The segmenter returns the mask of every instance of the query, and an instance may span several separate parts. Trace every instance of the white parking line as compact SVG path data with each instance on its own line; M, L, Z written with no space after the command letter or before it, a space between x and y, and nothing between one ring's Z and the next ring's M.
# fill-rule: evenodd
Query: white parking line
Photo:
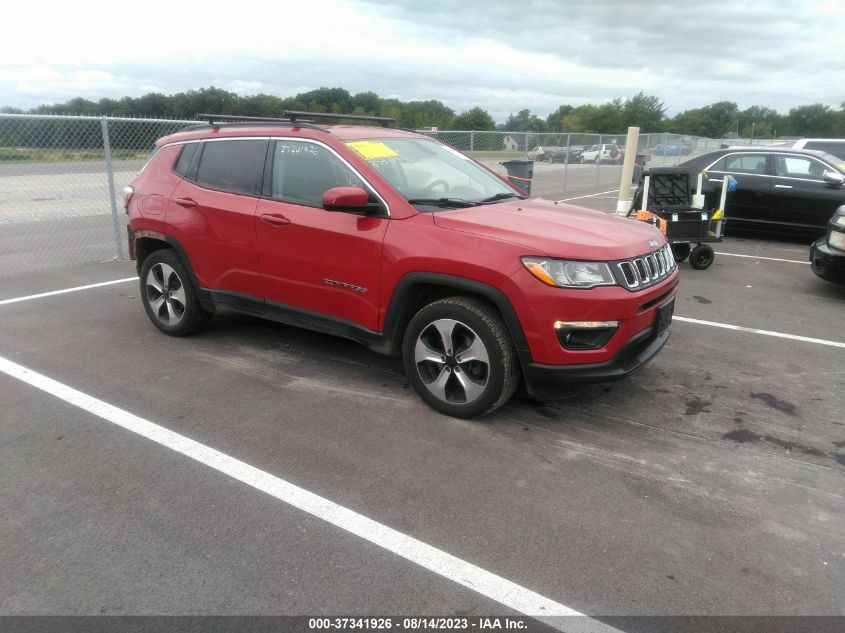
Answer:
M608 191L602 192L580 196L563 199L555 201L556 203L564 202L586 198L594 197L612 193L618 193L619 190L612 190Z
M31 300L46 297L75 292L100 287L137 280L137 276L126 278L81 286L25 296L2 300L0 300L0 305L4 305Z
M809 261L785 259L760 256L731 253L722 252L716 251L718 255L735 257L755 259L801 264L806 265L810 265Z
M520 613L533 617L539 617L555 628L563 630L564 622L545 619L554 616L584 616L581 613L427 544L221 452L24 367L0 356L0 371L83 410L192 459L355 535ZM566 630L602 633L620 633L615 629L591 618L586 617L565 622Z
M732 330L752 333L793 340L818 344L836 347L845 348L845 343L795 335L771 331L702 320L678 316L673 316L673 320L715 327Z

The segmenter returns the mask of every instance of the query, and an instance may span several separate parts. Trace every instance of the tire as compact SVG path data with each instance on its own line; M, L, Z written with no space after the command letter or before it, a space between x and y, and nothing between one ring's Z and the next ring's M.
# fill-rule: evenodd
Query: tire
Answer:
M407 326L403 341L403 362L408 379L424 402L440 413L459 418L474 418L488 414L506 403L512 396L520 381L520 366L507 331L496 310L489 304L479 299L463 297L451 297L430 303L418 311ZM466 353L471 353L474 358L467 360Z
M141 299L148 317L158 329L171 336L184 336L197 332L205 326L211 315L202 308L197 298L195 290L186 269L174 251L169 249L162 249L152 253L144 260L140 274Z
M690 254L691 249L691 245L688 243L674 243L670 245L675 261L679 263L684 261Z
M689 259L690 265L694 268L700 270L706 269L714 262L714 250L707 244L700 244L692 250Z

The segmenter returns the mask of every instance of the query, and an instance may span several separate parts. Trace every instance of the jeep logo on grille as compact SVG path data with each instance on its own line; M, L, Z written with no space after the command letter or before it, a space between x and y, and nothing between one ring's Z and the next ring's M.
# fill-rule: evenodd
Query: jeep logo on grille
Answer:
M652 241L649 241L649 246L653 248L656 248L658 245L658 241L654 240L650 240Z

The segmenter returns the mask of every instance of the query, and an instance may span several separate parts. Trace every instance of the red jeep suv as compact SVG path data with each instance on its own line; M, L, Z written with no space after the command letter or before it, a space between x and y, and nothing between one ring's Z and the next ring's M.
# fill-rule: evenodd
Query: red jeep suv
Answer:
M167 335L180 336L198 331L215 312L234 311L353 339L380 353L402 356L409 381L423 400L442 413L459 417L481 416L506 403L521 383L533 398L554 398L566 385L613 381L631 374L655 356L667 340L678 279L677 266L661 233L651 225L573 206L527 198L481 163L429 137L376 125L316 125L319 115L287 112L287 119L259 120L221 116L159 140L152 158L124 191L131 256L137 261L143 305L152 323Z

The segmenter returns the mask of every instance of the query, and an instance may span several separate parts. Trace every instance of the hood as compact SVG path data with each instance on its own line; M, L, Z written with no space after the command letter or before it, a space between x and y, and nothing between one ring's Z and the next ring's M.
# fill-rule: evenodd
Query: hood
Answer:
M533 254L573 259L610 261L630 258L655 250L650 242L657 241L660 246L666 241L660 231L651 225L631 219L570 205L530 199L509 201L469 208L437 212L433 214L434 222L438 227L509 242L525 247L525 256Z

